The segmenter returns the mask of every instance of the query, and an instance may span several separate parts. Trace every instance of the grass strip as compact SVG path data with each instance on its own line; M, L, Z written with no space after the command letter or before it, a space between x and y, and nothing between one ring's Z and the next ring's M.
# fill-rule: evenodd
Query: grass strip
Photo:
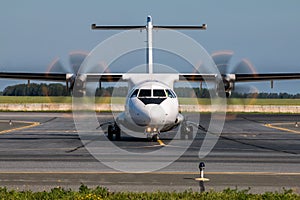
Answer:
M189 190L182 192L164 192L160 191L154 192L110 192L107 188L99 187L92 189L84 185L81 185L78 191L68 190L61 188L54 188L49 191L35 192L29 191L21 191L9 190L5 188L0 188L0 199L11 200L23 199L32 200L41 199L54 200L58 199L63 200L71 199L78 200L97 200L126 199L137 200L141 199L145 200L152 199L195 199L216 200L220 199L224 200L228 199L250 199L255 200L266 199L264 200L273 199L300 199L299 194L293 193L293 191L284 189L282 193L276 192L268 192L261 194L255 194L249 193L249 190L226 189L220 192L211 191L202 193L196 192Z

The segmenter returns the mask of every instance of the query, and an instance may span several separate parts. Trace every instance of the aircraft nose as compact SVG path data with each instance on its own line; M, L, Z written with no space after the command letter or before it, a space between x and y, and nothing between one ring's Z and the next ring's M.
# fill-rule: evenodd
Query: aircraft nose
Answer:
M144 111L139 110L135 110L135 111L130 113L132 119L137 125L142 126L147 126L151 121L151 119L149 113Z
M165 123L167 114L166 113L163 108L159 105L155 105L153 104L151 105L147 105L145 110L142 111L140 110L137 112L131 114L131 116L133 120L137 125L141 126L145 126L152 125L158 127L163 126Z
M152 105L149 110L150 117L151 121L150 124L153 125L161 126L165 124L166 120L166 117L167 115L163 108L159 105Z

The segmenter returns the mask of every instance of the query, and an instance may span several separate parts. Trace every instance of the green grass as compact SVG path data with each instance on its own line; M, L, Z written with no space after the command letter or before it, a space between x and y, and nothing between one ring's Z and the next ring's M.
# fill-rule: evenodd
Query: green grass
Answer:
M300 105L300 99L243 99L229 98L227 103L230 105Z
M1 96L0 99L0 103L9 103L14 104L31 103L70 103L72 102L72 98L70 97L54 97L36 96Z
M27 96L1 96L0 99L0 103L22 104L23 103L72 103L72 97L49 97L33 96L35 97ZM300 105L300 99L244 99L230 98L228 99L227 100L227 104L230 105ZM179 103L183 105L196 105L198 99L198 104L203 105L209 105L210 103L210 99L204 98L205 99L187 98L179 98ZM95 100L96 103L102 103L100 104L107 103L111 103L111 98L109 97L96 97ZM125 98L123 97L114 97L112 101L113 104L124 104L125 102Z
M54 97L36 96L1 96L0 99L0 103L22 104L29 103L72 103L72 97ZM109 97L104 97L98 98L100 97L96 97L95 100L96 103L111 103L111 98ZM125 103L125 98L119 97L115 97L112 102L115 104L120 104Z
M87 186L81 185L78 191L66 190L62 188L54 188L48 192L44 191L40 192L24 191L7 190L6 188L0 188L0 199L7 200L19 200L23 199L30 200L41 199L54 200L58 199L63 200L99 200L126 199L137 200L141 199L145 200L150 199L184 199L188 200L193 199L197 199L216 200L220 199L224 200L245 199L259 200L262 199L268 200L269 199L289 199L293 200L300 199L299 195L294 193L290 190L285 190L281 193L275 192L276 193L269 192L262 194L252 194L247 190L238 191L238 190L227 189L220 192L211 191L202 193L194 192L190 190L183 192L141 192L142 193L134 192L111 192L106 188L98 187L94 189L88 188Z

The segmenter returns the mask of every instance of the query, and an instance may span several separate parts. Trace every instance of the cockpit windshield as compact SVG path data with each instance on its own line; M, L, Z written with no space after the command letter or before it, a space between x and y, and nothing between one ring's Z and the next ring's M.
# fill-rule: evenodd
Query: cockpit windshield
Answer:
M139 90L137 89L135 90L134 91L131 95L130 97L133 98L133 97L137 97L138 93Z
M170 89L152 89L154 90L148 89L136 89L131 95L130 97L133 98L133 97L144 98L176 98L176 96L174 92Z
M176 98L176 96L174 92L168 89L165 91L167 92L167 96L171 98Z
M151 97L151 89L141 89L139 93L139 97Z
M165 90L161 89L154 89L153 92L153 96L156 97L166 97L166 95Z

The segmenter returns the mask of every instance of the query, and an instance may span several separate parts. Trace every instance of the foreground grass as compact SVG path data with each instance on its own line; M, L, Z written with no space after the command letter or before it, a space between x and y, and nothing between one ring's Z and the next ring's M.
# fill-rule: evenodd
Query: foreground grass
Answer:
M137 199L141 199L145 200L150 199L200 199L213 200L220 199L224 200L243 199L251 199L255 200L266 199L291 199L293 200L300 199L300 195L294 193L290 190L285 190L281 193L276 192L274 193L269 192L262 194L252 194L247 190L238 191L238 190L227 189L220 192L211 191L202 193L190 191L190 190L183 192L144 192L140 193L134 192L111 192L106 188L98 187L94 189L91 189L86 186L82 185L78 191L66 190L62 188L54 188L48 192L44 191L42 192L22 191L8 190L5 188L0 188L0 199L7 200L20 200L24 199L29 200L41 200L45 199L50 200L54 200L58 199L63 200L96 200L125 199L129 199L133 200Z
M22 104L27 103L68 103L66 104L72 103L72 97L61 97L29 96L0 96L0 103ZM226 100L228 105L300 105L300 99L246 99L230 98ZM195 98L179 98L179 103L183 105L197 105L195 104L204 105L208 105L211 103L210 99L204 98L197 99ZM125 104L125 97L115 97L112 99L109 97L96 97L94 102L101 104L107 103L120 104Z

